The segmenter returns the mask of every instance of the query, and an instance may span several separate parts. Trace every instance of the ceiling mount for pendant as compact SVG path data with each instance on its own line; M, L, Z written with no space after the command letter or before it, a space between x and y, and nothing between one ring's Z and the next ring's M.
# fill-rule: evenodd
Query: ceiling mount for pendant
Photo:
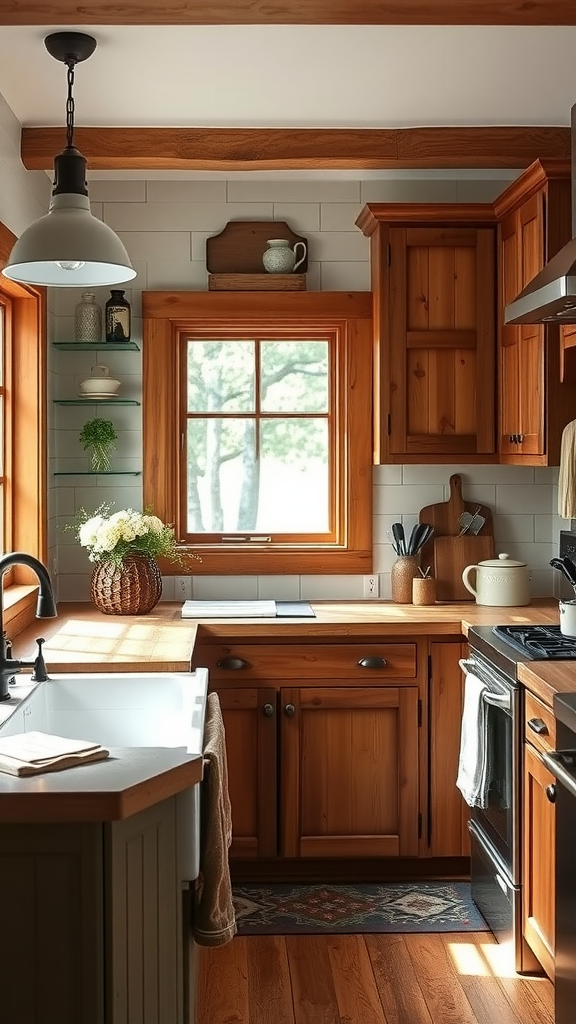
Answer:
M27 284L60 287L91 287L124 283L136 276L124 245L111 228L91 214L86 177L86 160L73 144L75 106L73 92L76 65L89 58L97 48L96 40L88 34L70 31L49 34L44 41L48 53L67 66L66 147L54 158L54 181L49 212L25 230L14 246L2 274L12 280Z
M45 38L44 42L49 54L55 59L67 64L76 64L88 59L95 51L97 43L93 37L85 33L64 31L51 34Z

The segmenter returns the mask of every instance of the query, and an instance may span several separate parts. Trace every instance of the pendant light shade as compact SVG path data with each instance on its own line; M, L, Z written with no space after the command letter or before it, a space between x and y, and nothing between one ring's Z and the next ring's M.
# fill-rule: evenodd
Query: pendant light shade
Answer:
M17 282L56 287L80 287L113 285L129 281L136 276L124 245L112 229L91 214L86 179L86 161L73 144L73 120L74 102L72 96L75 64L92 53L96 45L95 39L80 33L56 33L46 38L45 43L50 54L68 65L67 148L54 158L55 177L49 212L25 230L13 247L2 274Z

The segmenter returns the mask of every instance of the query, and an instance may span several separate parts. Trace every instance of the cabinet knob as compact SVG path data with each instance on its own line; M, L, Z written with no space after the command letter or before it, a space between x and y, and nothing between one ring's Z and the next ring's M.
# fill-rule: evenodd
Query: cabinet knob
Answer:
M284 709L285 715L288 717L293 717L295 714L295 710L296 712L295 706L292 704L287 704Z
M540 718L531 718L527 724L531 730L538 734L544 734L548 733L548 728L545 722Z
M369 656L359 660L357 666L368 669L380 669L385 667L387 663L385 659L380 656Z
M241 658L233 656L228 656L221 659L217 662L217 667L227 670L240 670L248 667L248 663Z
M274 713L274 708L272 704L266 703L263 707L263 712L265 717L273 717Z
M545 787L545 792L547 797L549 801L553 804L556 800L556 784L551 784Z

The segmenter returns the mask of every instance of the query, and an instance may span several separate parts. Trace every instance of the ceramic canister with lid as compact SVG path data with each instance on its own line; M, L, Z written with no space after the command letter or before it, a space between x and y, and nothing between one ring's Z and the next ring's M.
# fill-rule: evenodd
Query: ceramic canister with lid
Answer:
M530 604L530 582L531 574L526 563L510 558L509 554L501 553L497 558L484 560L475 565L466 566L462 574L462 579L465 586L474 596L477 604L491 606L521 606ZM475 574L475 587L470 581L471 574Z

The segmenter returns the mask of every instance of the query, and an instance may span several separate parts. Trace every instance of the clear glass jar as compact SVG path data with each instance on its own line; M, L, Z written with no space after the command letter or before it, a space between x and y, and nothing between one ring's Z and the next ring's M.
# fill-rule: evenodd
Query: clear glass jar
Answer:
M74 319L75 331L75 341L82 343L100 343L102 339L102 311L96 300L95 294L90 292L82 292L81 300L75 307Z
M124 290L116 290L112 289L110 297L106 303L106 342L126 342L130 340L131 334L131 309L130 304L124 296Z

